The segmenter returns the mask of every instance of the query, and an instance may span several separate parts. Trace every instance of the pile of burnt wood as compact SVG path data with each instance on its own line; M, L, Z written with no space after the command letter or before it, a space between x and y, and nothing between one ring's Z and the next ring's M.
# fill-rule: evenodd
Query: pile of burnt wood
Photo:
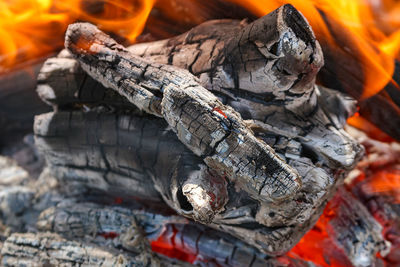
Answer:
M65 49L45 62L39 74L37 91L41 99L53 107L52 112L36 116L34 125L35 143L47 165L38 179L29 178L27 173L7 159L2 159L0 206L3 222L2 264L6 266L31 266L49 264L114 266L119 265L182 265L151 251L148 243L159 239L167 230L173 234L174 246L197 256L196 262L206 265L247 266L266 266L283 264L275 256L288 252L316 222L328 201L363 155L364 148L343 129L346 119L355 112L355 101L341 93L315 84L315 78L324 61L321 48L305 18L290 5L286 5L251 23L234 20L220 20L206 22L175 38L123 47L89 23L70 24L66 34ZM342 190L343 209L348 217L347 226L337 229L347 233L337 237L348 251L349 258L354 265L365 266L373 261L377 252L383 252L389 249L381 234L381 227L352 196ZM287 258L291 264L301 266L306 263Z

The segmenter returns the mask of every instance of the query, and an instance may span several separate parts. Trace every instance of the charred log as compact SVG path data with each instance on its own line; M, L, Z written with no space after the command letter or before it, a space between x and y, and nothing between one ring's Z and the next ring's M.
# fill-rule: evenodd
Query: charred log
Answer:
M300 186L301 182L296 172L278 157L270 147L255 137L238 114L231 108L222 104L215 96L198 84L197 80L191 74L175 67L148 62L131 54L93 26L88 24L75 24L70 26L66 34L66 46L79 60L84 69L103 84L116 90L139 108L151 114L164 117L183 143L198 156L202 157L207 165L223 175L237 181L237 185L242 187L255 198L274 201L289 198ZM81 42L91 44L88 48L79 46ZM162 100L155 95L159 93L163 94Z
M279 101L259 97L260 85L248 83L246 88L235 87L234 78L226 71L238 50L233 44L239 45L238 40L232 37L237 26L243 28L242 34L248 34L252 25L244 26L232 21L226 21L207 23L196 28L186 35L164 41L134 46L129 49L147 59L137 58L115 43L111 49L103 44L111 41L106 36L94 31L104 42L88 39L98 50L91 55L85 54L91 47L74 48L75 52L83 53L81 60L91 66L89 72L98 72L94 77L118 90L127 90L109 76L102 77L100 69L107 69L118 77L122 75L139 78L136 84L143 86L148 81L161 85L172 80L158 80L153 77L139 77L120 62L145 62L149 69L158 66L155 73L168 74L165 70L172 70L175 76L191 77L189 73L163 65L158 65L152 61L171 58L171 62L181 67L189 66L190 57L203 41L211 40L219 48L210 52L213 46L204 46L196 62L201 83L213 93L218 95L223 103L233 106L250 120L242 121L250 132L274 148L276 153L302 177L303 185L291 198L274 203L237 189L236 182L214 173L219 167L208 170L201 158L195 156L181 144L163 119L144 114L113 91L98 85L80 69L77 62L64 52L46 63L40 75L39 95L55 107L56 112L38 116L35 125L37 143L46 156L52 170L61 180L69 181L86 188L100 189L110 194L135 195L150 199L145 193L148 189L152 198L157 201L157 191L169 205L182 215L198 220L231 234L268 253L281 254L295 244L315 222L335 187L341 180L343 170L352 168L359 158L362 150L342 129L345 119L354 109L354 101L329 89L315 87L313 83L319 64L320 49L309 27L300 14L291 7L287 6L260 20L255 25L271 24L278 34L266 35L276 39L270 42L265 39L260 26L255 26L254 38L261 36L259 41L250 38L248 43L241 44L248 53L257 55L260 59L251 72L255 74L264 66L279 65L278 70L275 66L268 75L276 80L271 91ZM221 121L235 113L221 103L211 114ZM279 55L268 59L261 52L263 42L271 45L277 43ZM107 60L97 53L104 49L116 57L123 59L109 69ZM239 76L243 82L249 75L244 67L247 63L237 62ZM299 46L282 48L288 33ZM294 21L284 16L293 15L301 27L293 29L288 24ZM70 87L59 87L55 81L63 78ZM210 96L194 79L190 78L203 95ZM221 74L218 82L207 79L217 72ZM217 194L217 205L211 203L209 196ZM231 56L225 60L223 55L229 47ZM162 100L163 95L154 88L153 93ZM298 82L291 82L284 79L288 75ZM279 90L294 91L286 96ZM155 188L147 188L153 180ZM304 74L298 72L303 65ZM294 73L282 75L288 70ZM137 188L142 183L145 189ZM308 55L303 58L297 55L302 54ZM225 42L226 37L233 42ZM92 64L100 60L102 64ZM223 85L231 85L223 90ZM226 92L231 100L227 101ZM233 145L228 143L228 149Z

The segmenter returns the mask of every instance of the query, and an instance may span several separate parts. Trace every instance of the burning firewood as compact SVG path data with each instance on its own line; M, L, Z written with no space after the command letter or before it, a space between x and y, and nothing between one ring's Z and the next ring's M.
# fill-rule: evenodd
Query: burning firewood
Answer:
M17 160L27 171L23 170L11 159L0 157L0 263L5 266L70 265L200 266L351 266L358 267L396 265L400 260L399 187L399 144L383 144L345 127L348 117L356 111L356 100L338 91L347 92L359 101L357 114L349 122L361 124L358 114L372 121L393 136L398 137L397 123L400 115L396 73L390 76L395 51L386 54L390 45L384 41L365 40L355 31L335 19L320 2L298 6L304 10L318 37L325 36L318 42L308 22L292 5L285 5L257 20L242 9L229 11L235 4L220 0L209 3L175 0L153 6L153 0L135 10L144 16L134 28L141 28L150 10L148 25L136 42L151 41L193 28L184 34L165 40L136 44L126 49L90 23L71 24L65 35L65 49L41 67L34 65L35 75L39 71L37 92L41 100L52 107L53 111L35 117L34 134L21 140L34 115L48 111L50 107L33 99L31 90L35 78L15 72L0 78L0 136L5 133L7 146L2 152ZM106 2L102 8L95 1L81 8L89 12L93 8L97 23L104 30L115 30L96 19L108 8ZM208 17L249 18L241 21L228 19L209 21L194 27L206 18L201 11L217 7ZM65 16L63 31L53 25L58 34L62 34L69 23L87 19ZM111 35L121 41L124 36L131 41L141 32L128 33L120 29L121 36ZM24 113L14 108L19 101L32 97ZM158 23L172 23L178 15L181 22L165 30ZM252 9L264 8L263 0L256 0ZM381 29L370 28L373 35L380 36ZM196 14L180 13L197 7ZM318 82L337 91L315 84L318 72ZM37 52L51 51L50 46ZM370 108L378 102L382 107ZM378 140L393 140L387 136ZM47 165L43 170L43 155Z
M74 59L64 51L56 58L48 60L40 73L38 91L43 100L54 105L55 112L37 116L35 122L36 140L54 175L62 181L79 187L100 190L108 194L141 200L161 201L158 193L167 204L181 214L233 235L269 254L282 254L295 244L313 224L321 213L326 202L345 173L355 165L362 153L362 148L341 129L347 117L354 109L354 101L330 89L314 86L315 75L322 64L322 53L309 26L300 13L290 6L285 6L249 25L232 21L217 21L198 26L186 34L169 40L133 46L128 51L90 24L74 24L68 32L66 44L85 70L96 79L113 90L105 88L86 75ZM286 185L280 185L277 180L263 191L259 184L248 184L254 178L265 180L264 173L255 171L255 167L265 166L267 173L285 178ZM235 160L246 159L246 154L255 160L235 171ZM208 138L216 126L228 136ZM293 177L300 176L303 184L275 173L284 171ZM146 101L138 103L137 92L143 92ZM199 77L199 81L178 66L184 67ZM241 135L246 142L239 144L235 138ZM264 32L265 25L269 25L273 32ZM136 105L154 115L144 114ZM173 100L183 105L172 106ZM173 68L164 63L177 64ZM223 125L232 126L226 130ZM199 118L207 118L203 123Z
M66 46L79 60L83 68L104 85L117 91L140 109L156 116L163 116L182 142L210 167L234 181L254 198L264 201L276 201L288 198L296 192L301 185L301 181L296 172L278 157L270 147L255 137L245 124L240 115L231 108L223 104L212 94L200 85L193 75L181 69L170 66L148 62L131 54L121 46L92 25L86 24L72 24L66 32ZM160 92L163 97L156 97Z
M109 235L112 240L111 245L117 248L121 247L126 251L132 251L138 253L144 250L137 244L144 241L139 239L145 237L157 248L157 241L168 235L168 231L176 231L171 234L171 242L175 244L175 248L195 257L199 257L198 261L212 260L223 266L250 266L252 261L254 266L265 266L276 261L253 248L248 248L246 244L228 235L191 222L179 216L168 216L118 207L106 206L90 203L78 203L71 199L58 204L58 206L43 211L38 220L38 229L42 231L49 231L57 233L69 239L79 240L92 235L91 242L104 246L109 242L102 237Z

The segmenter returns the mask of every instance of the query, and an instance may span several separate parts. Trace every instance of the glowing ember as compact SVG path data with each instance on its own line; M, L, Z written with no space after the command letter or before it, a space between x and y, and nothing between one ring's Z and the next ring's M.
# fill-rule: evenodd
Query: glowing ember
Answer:
M158 239L151 242L151 246L152 250L158 253L165 255L169 257L174 258L188 262L194 263L197 257L196 253L192 251L188 251L179 247L175 243L175 239L178 231L173 225L169 225L159 237Z
M362 135L359 139L366 149L367 155L358 165L356 171L352 172L358 172L357 177L352 180L349 187L354 188L359 188L359 190L370 197L375 196L385 197L385 200L392 203L400 203L400 144L391 140L386 143L378 141Z
M105 232L97 234L103 237L106 239L113 239L119 236L119 234L115 232Z
M370 214L380 223L383 228L382 233L386 240L391 242L392 248L389 254L384 257L380 256L388 266L398 266L400 259L398 253L400 246L400 225L398 221L398 217L388 212L390 203L395 202L399 203L400 197L400 147L398 143L382 143L361 135L358 140L366 147L367 155L358 165L354 173L359 174L347 182L348 191L354 192L358 199L367 207ZM288 254L293 257L299 257L313 262L322 266L352 266L344 261L345 257L340 247L335 244L329 234L331 222L338 216L338 208L340 204L340 199L337 194L328 204L323 213L316 224Z
M353 266L348 261L341 250L334 242L327 232L328 224L329 220L336 216L336 209L335 205L330 205L328 204L323 213L316 224L299 242L288 254L290 256L294 258L298 258L315 263L319 266L328 267L330 266L339 267ZM331 201L335 203L335 200Z

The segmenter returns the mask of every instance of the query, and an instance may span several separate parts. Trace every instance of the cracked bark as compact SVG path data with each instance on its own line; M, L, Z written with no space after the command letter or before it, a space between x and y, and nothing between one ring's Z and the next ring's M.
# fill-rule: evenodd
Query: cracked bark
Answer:
M207 165L232 180L237 180L240 185L254 197L267 201L275 201L288 198L296 192L300 186L301 182L296 171L279 158L269 146L255 137L242 120L241 116L228 106L223 105L216 97L200 85L195 77L188 72L172 66L148 62L131 54L121 46L92 25L88 24L74 24L69 26L66 35L66 46L81 63L83 68L104 85L113 88L139 108L151 114L163 117L176 133L180 141L184 144L198 156L202 157ZM162 100L155 95L162 93ZM90 45L86 47L81 47L81 43Z
M83 187L101 190L110 194L141 198L156 201L161 198L179 213L231 234L269 254L282 254L295 244L317 219L327 201L347 170L352 168L362 153L362 148L341 129L348 115L354 111L354 101L330 89L314 86L315 75L322 64L322 54L310 28L299 13L288 5L251 24L229 20L208 22L197 27L186 34L168 40L132 46L128 52L116 45L107 52L119 56L120 52L137 63L144 62L156 70L170 70L186 77L191 77L187 72L154 63L170 63L193 72L200 79L187 78L197 84L193 94L211 95L204 88L219 97L220 105L209 114L224 123L224 114L240 117L225 104L233 107L246 121L240 120L260 140L272 147L280 158L300 175L303 185L290 198L275 202L258 197L237 181L213 174L219 167L208 170L201 157L196 156L181 143L163 119L144 114L123 97L93 81L65 51L45 64L39 76L38 92L43 99L54 106L57 111L36 117L35 125L36 141L57 178ZM102 76L97 64L88 71L99 71L95 77L108 83L114 81L108 76ZM191 131L197 127L193 119L185 120L179 118L179 122ZM160 86L163 81L142 77L138 84L149 86L149 80ZM216 192L218 206L208 200ZM271 32L263 33L264 25L271 25ZM131 70L126 67L114 71L122 71L130 74ZM292 37L293 45L287 45L288 36ZM96 49L104 49L102 45L95 44ZM178 132L181 140L187 136ZM243 63L242 54L249 60ZM239 38L235 36L253 36L248 38ZM227 148L234 148L234 144L228 144ZM200 187L195 183L189 181L200 181ZM200 115L191 111L194 118ZM189 95L189 102L196 103ZM157 98L164 97L158 91ZM269 70L261 76L263 69ZM202 149L195 145L191 149Z

